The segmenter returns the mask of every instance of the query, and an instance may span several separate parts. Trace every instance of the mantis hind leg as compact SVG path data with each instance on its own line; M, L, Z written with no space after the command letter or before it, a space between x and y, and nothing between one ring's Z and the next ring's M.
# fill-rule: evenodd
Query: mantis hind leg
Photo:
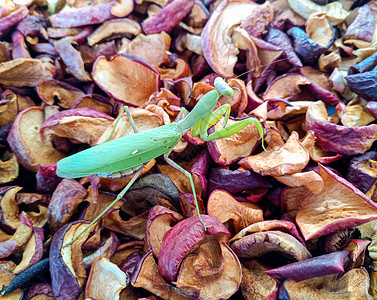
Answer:
M203 226L205 231L207 230L206 227L206 226L202 218L201 217L198 203L197 198L196 192L194 184L191 173L187 171L180 166L168 157L169 153L164 154L164 156L165 161L168 163L168 164L181 172L189 178L193 194L194 197L197 214L199 218L199 219Z
M78 235L70 242L64 245L64 247L66 247L72 244L84 233L99 220L106 213L125 195L130 188L140 175L143 169L144 165L142 165L135 174L130 181L117 196L115 200L104 210Z

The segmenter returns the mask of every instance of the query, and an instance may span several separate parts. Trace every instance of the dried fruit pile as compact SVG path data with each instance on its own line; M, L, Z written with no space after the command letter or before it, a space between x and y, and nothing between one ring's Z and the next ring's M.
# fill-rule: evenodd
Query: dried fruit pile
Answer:
M224 299L377 299L377 154L377 19L377 2L345 0L339 1L279 0L258 3L247 0L202 1L186 0L3 0L0 4L0 268L1 299ZM114 122L123 104L129 105L139 132L174 122L183 106L190 110L204 94L214 89L213 82L217 76L225 77L234 91L233 97L220 97L219 104L229 103L232 109L229 124L250 116L257 117L263 125L266 149L262 149L256 125L250 125L228 138L206 142L188 132L175 147L170 157L193 175L206 232L198 219L188 178L158 157L145 165L141 176L126 195L94 226L73 243L68 244L111 202L132 176L108 180L94 175L75 180L58 178L55 164L64 157L115 138L134 133L127 115L122 116L116 127ZM121 150L108 154L114 162L123 155ZM101 157L87 157L86 162L101 163ZM221 121L209 131L222 129Z

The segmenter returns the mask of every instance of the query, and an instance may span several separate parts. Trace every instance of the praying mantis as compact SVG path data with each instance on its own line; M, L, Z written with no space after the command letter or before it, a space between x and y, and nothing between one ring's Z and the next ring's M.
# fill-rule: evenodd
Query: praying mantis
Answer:
M97 175L101 177L116 178L125 174L135 174L131 180L117 196L115 200L82 231L71 243L78 239L85 231L94 224L124 196L141 173L144 164L152 159L162 155L167 163L180 171L189 178L195 202L196 212L206 232L206 225L201 217L192 175L168 157L175 146L186 132L191 129L192 136L199 136L205 141L209 141L228 137L238 132L248 125L255 124L258 130L263 147L263 129L258 119L252 117L241 120L227 127L226 126L231 110L230 104L225 104L213 111L221 95L227 97L232 96L233 90L220 76L214 80L215 89L208 92L199 100L190 113L182 119L181 118L186 109L182 109L177 118L178 121L145 131L138 132L128 107L124 107L135 133L106 142L60 160L57 164L57 176L64 178L77 178L92 175ZM207 130L219 121L224 115L224 124L222 129L208 135Z

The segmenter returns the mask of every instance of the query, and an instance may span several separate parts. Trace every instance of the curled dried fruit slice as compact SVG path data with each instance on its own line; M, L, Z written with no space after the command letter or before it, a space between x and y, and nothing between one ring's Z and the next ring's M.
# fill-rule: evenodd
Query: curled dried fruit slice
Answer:
M231 41L232 31L244 20L252 13L254 9L259 6L255 3L250 1L244 0L231 1L227 0L222 2L215 10L206 24L202 33L202 45L204 56L213 70L221 76L229 78L234 77L233 69L237 61L237 55L239 51Z
M167 232L164 237L161 245L158 265L161 275L166 279L170 281L174 281L179 271L179 266L182 261L189 253L192 249L197 247L206 240L215 239L220 243L226 243L230 235L229 231L224 226L216 217L205 215L201 216L207 227L207 231L205 232L202 224L197 216L186 219L180 222Z
M148 99L151 94L158 91L159 75L155 69L143 60L131 55L116 55L111 60L107 60L104 56L99 57L94 64L92 77L97 84L108 94L113 97L126 103L138 106L143 105Z
M292 132L291 136L283 146L275 145L270 143L266 151L259 154L246 157L239 162L240 165L257 173L263 175L281 176L289 174L293 174L301 171L309 162L309 155L306 149L300 142L298 138L298 134L296 132Z
M208 214L216 217L223 223L229 222L233 224L235 232L238 232L242 229L254 223L263 221L263 210L254 204L246 202L238 202L232 195L227 192L220 190L214 190L209 197L207 207Z
M324 188L321 193L315 195L311 193L306 194L302 197L297 199L298 211L296 221L305 239L306 240L344 229L359 225L375 219L377 219L377 205L347 181L324 166L320 165L318 173L322 178L324 182Z
M301 261L310 258L311 256L310 252L295 238L291 235L280 231L264 231L262 232L253 233L234 242L231 247L234 250L238 257L247 258L252 258L259 257L270 252L276 252L296 261Z
M87 284L85 290L85 298L91 297L95 299L119 299L119 295L122 289L124 289L127 285L127 281L126 274L107 258L103 257L100 257L94 261L89 275Z
M39 107L30 107L19 114L14 122L9 134L7 140L12 150L15 154L19 162L27 169L34 172L38 171L39 164L44 164L55 163L64 157L64 155L53 147L51 143L42 143L41 139L39 136L39 131L45 119L43 108Z
M346 155L351 155L363 153L369 149L374 141L377 139L377 125L375 124L359 127L347 127L331 123L327 121L328 117L325 105L322 101L318 101L309 106L306 116L306 124L307 130L310 130L323 150Z

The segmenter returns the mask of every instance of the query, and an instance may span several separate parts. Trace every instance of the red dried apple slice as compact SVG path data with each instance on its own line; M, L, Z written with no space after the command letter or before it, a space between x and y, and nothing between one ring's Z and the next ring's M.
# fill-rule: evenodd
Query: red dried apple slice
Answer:
M86 143L92 145L94 145L104 132L112 123L114 119L108 115L102 112L92 108L78 108L63 111L55 114L46 120L40 130L41 138L43 142L47 142L51 141L54 135L62 137L66 137L82 143Z
M56 150L52 145L52 143L42 143L39 133L41 127L45 120L43 107L30 107L19 114L14 122L9 134L7 140L12 150L15 154L19 162L27 169L33 172L37 172L40 164L46 164L55 163L66 156Z
M347 181L322 165L319 165L319 174L322 178L324 182L324 188L321 193L316 195L309 193L297 199L298 211L296 221L305 239L306 240L344 229L359 225L375 219L377 219L377 205L351 184Z

